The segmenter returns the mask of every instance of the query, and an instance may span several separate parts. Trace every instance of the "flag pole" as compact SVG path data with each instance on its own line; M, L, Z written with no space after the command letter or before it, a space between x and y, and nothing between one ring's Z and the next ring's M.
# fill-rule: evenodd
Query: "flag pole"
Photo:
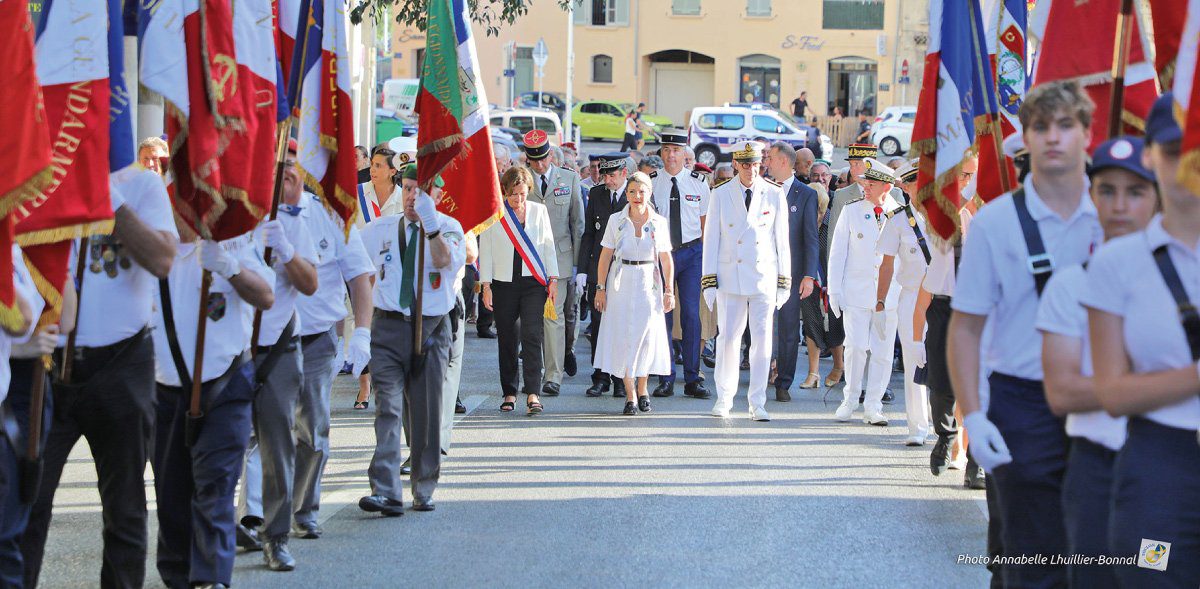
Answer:
M83 292L82 288L86 257L89 247L89 236L81 237L79 248L77 252L77 262L75 276L76 299L75 304L75 325L68 335L62 361L60 380L68 385L71 381L74 351L76 346L76 338L78 330L78 320Z
M1114 51L1112 71L1112 84L1109 117L1108 122L1108 139L1121 135L1123 106L1125 90L1125 76L1132 35L1132 12L1133 4L1132 0L1123 0L1117 19L1116 36L1114 42Z
M980 22L978 16L979 7L978 0L968 0L971 14L971 26L974 53L978 62L977 70L980 80L980 88L984 90L987 86L987 80L983 76L992 76L992 68L986 57L986 49L980 45L980 32L976 25ZM989 115L990 132L997 156L997 164L1000 170L1001 190L1006 193L1013 189L1007 169L1007 162L1002 145L1002 130L999 119L995 112ZM994 93L995 84L993 84L993 95L989 97L998 101L998 96ZM961 202L961 193L959 197Z
M204 350L207 322L207 305L213 276L209 270L203 270L200 297L198 307L198 318L189 409L185 423L185 442L188 447L193 447L199 433L199 426L204 414L201 409L201 395L204 355Z

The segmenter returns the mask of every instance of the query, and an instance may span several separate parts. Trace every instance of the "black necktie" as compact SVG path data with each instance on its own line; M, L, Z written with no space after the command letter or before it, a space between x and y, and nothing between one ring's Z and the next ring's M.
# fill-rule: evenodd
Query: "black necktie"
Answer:
M541 179L542 180L541 185L541 195L544 201L549 198L547 193L548 187L547 183L546 176L542 176Z
M745 189L745 205L748 212L749 210L751 201L753 192L752 193L752 189Z
M617 195L617 191L610 191L610 203L611 207L615 209L618 199Z
M680 194L677 183L677 179L673 177L671 179L672 186L670 196L670 236L673 249L679 249L682 245L681 211L680 210Z

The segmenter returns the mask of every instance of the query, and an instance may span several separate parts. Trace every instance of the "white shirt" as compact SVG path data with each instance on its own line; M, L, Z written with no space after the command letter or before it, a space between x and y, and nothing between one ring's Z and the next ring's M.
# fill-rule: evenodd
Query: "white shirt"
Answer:
M306 193L299 205L302 209L300 215L315 246L318 289L313 295L300 298L296 305L303 327L298 333L308 335L326 332L338 321L346 316L345 298L347 282L361 275L376 272L363 244L359 230L352 225L348 237L324 208L318 196Z
M207 382L219 377L227 371L237 357L247 350L250 344L254 307L242 299L229 281L213 273L207 306L208 311L202 381ZM201 265L200 242L180 243L168 280L172 304L175 331L188 376L192 374L195 348L198 307L203 269ZM262 260L262 246L247 234L221 242L221 246L239 262L241 272L253 272L274 288L275 276ZM161 311L154 314L154 338L156 361L156 379L159 384L177 387L181 385L165 331L164 317ZM160 297L157 282L153 296Z
M1093 373L1087 312L1080 302L1087 290L1087 275L1082 265L1074 265L1056 271L1045 288L1039 306L1036 326L1039 331L1076 339L1082 342L1081 375L1091 377ZM1126 421L1124 417L1115 418L1102 410L1069 414L1066 419L1066 430L1068 435L1084 438L1115 451L1123 446L1126 435Z
M271 308L263 312L257 346L267 346L276 344L287 323L295 314L297 302L302 296L288 276L286 266L279 258L278 253L272 252L274 257L272 268L275 274L274 295L274 303ZM305 222L297 215L293 215L281 210L276 217L283 225L285 236L294 248L294 257L309 261L315 266L317 261L314 245ZM292 335L299 335L303 328L302 319L298 314ZM257 241L262 242L262 224L255 231Z
M155 297L157 278L139 265L114 235L95 235L89 238L82 280L83 289L77 321L76 345L80 347L107 346L131 337L150 324L153 310L159 304ZM112 175L113 187L126 199L123 208L133 213L151 230L168 233L178 240L178 235L166 187L161 177L156 173L135 165ZM80 241L75 242L68 267L74 274Z
M1144 231L1113 239L1098 250L1088 268L1087 288L1081 299L1084 306L1121 317L1123 321L1125 347L1135 373L1146 373L1194 366L1175 300L1171 294L1152 256L1153 249L1165 244L1190 300L1193 304L1200 303L1200 254L1195 245L1184 244L1165 232L1159 215L1153 219ZM1192 430L1200 429L1200 401L1195 394L1180 402L1146 413L1144 417L1166 426Z
M680 198L680 223L682 243L687 243L702 237L701 218L707 215L711 190L701 174L683 168L676 176L668 176L665 169L651 173L653 198L658 214L668 221L668 232L671 215L670 202L673 178L678 186ZM786 201L786 187L782 194Z
M1043 375L1041 364L1041 339L1035 327L1038 299L1033 276L1028 267L1028 253L1011 193L1002 196L980 209L971 224L971 229L964 243L952 305L955 311L977 315L990 315L995 326L987 352L987 364L992 371L1029 380L1041 380ZM1056 268L1082 263L1103 239L1095 208L1088 193L1082 193L1076 209L1066 221L1054 213L1036 193L1030 177L1025 182L1026 201L1031 217L1036 221L1046 250L1052 257Z
M402 256L400 252L400 240L404 239L407 244L410 231L420 231L419 226L402 215L381 217L366 226L362 234L363 245L378 270L373 292L374 308L410 314L410 309L399 305L400 289L403 277ZM422 314L426 316L437 316L449 313L456 304L456 289L453 283L465 263L466 252L463 232L459 223L452 218L439 213L441 235L446 239L451 256L448 266L436 267L428 243L424 259L424 269L420 276L420 287L424 289L423 307ZM417 235L417 244L426 237Z
M879 236L886 226L899 221L895 219L889 220L883 215L877 220L874 211L877 205L866 199L846 204L831 237L828 276L830 295L839 297L841 306L847 308L874 309L876 305L879 268L882 262L882 256L877 248ZM895 309L898 303L900 291L894 274L892 284L885 299L885 310ZM885 194L879 208L886 212L900 206L890 194Z
M380 206L379 199L372 182L369 181L358 185L367 201L366 205L373 208L369 211L360 211L361 213L356 219L356 227L361 228L378 217L401 214L403 213L403 207L402 186L395 186L387 202ZM358 204L362 207L361 199Z
M928 268L921 245L918 241L908 213L901 209L892 215L883 228L876 246L879 254L895 257L894 270L894 281L907 291L915 290L920 286ZM912 212L923 237L928 235L923 216L913 208ZM932 258L932 247L926 240L926 246L929 250Z
M14 290L17 296L27 302L32 312L34 319L23 335L14 337L0 331L0 403L6 399L11 381L11 369L9 361L13 344L28 342L37 325L37 320L45 306L45 301L38 292L36 286L23 258L20 248L14 244L12 248Z

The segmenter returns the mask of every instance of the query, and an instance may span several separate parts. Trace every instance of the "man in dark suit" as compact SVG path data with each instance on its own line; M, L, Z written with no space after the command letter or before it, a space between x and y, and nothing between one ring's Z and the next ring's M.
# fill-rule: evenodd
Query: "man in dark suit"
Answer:
M819 258L818 223L817 215L818 205L817 192L792 175L797 157L795 149L787 143L777 142L771 146L765 163L772 176L780 181L788 210L789 232L792 269L792 294L778 312L778 327L775 346L777 375L774 383L776 390L776 402L786 402L792 400L788 391L794 379L801 335L801 300L812 295L818 270Z
M576 289L586 287L589 301L594 300L599 260L602 248L601 244L610 216L626 207L625 187L628 175L628 154L623 151L600 155L598 162L601 182L590 189L584 216L584 227L576 265L579 272L576 277ZM585 393L590 397L598 397L610 389L610 379L614 397L626 397L623 379L613 377L595 368L592 377L592 385ZM594 365L596 344L602 316L601 312L590 309L589 339L592 345L592 361Z

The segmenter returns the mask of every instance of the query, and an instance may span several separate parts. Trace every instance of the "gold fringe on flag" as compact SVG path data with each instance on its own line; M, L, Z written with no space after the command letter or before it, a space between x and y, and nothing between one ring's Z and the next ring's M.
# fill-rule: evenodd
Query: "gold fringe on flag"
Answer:
M114 219L98 220L69 226L26 232L16 236L15 240L18 245L25 247L47 244L87 237L112 233L114 225Z
M48 166L33 175L25 181L0 197L0 218L6 216L11 212L25 203L45 196L43 192L51 183L53 179L53 166Z
M15 300L11 306L0 303L0 325L6 330L11 332L20 329L25 323L24 318Z

